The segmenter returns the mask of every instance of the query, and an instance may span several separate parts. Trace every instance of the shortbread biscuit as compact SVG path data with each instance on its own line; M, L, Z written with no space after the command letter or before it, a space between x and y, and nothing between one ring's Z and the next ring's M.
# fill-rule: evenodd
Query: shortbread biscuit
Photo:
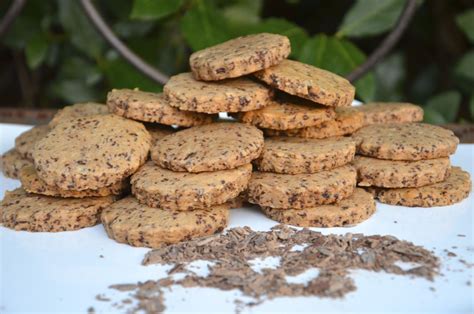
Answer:
M15 149L22 157L27 159L32 160L32 152L36 143L41 139L48 133L50 129L48 125L39 125L34 127L29 130L22 133L15 139Z
M34 164L30 160L23 158L15 149L11 149L2 155L0 159L0 168L3 174L7 177L14 179L19 179L20 170L27 166L31 166Z
M108 114L109 112L107 106L104 104L93 102L87 102L83 103L78 103L73 105L67 106L57 112L49 123L49 126L52 127L56 126L60 122L66 120L89 116L104 114Z
M424 112L422 107L409 103L387 102L375 102L365 104L355 107L358 110L364 114L364 126L375 124L387 123L421 122L423 119Z

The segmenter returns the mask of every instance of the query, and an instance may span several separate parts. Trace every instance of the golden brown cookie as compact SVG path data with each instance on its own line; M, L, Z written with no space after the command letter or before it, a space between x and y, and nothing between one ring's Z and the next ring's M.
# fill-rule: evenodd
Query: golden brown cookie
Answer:
M83 103L79 103L69 106L67 106L57 112L49 123L49 126L52 127L56 126L60 122L66 120L89 116L104 114L109 114L108 109L106 105L100 103L90 102Z
M46 183L62 189L78 191L87 190L94 190L114 184L125 179L137 170L146 161L152 139L143 124L114 115L108 114L74 119L61 122L36 144L33 156L36 171L39 177Z
M206 82L195 80L191 73L182 73L171 77L164 87L163 92L165 94L170 105L181 110L185 110L212 114L222 112L238 112L254 110L265 107L270 99L272 91L265 86L249 78L238 78L225 80L217 82Z
M270 172L293 174L308 173L313 173L325 170L329 170L347 164L353 160L356 148L355 143L352 139L346 138L310 139L286 137L272 137L265 139L264 148L260 157L254 161L259 171Z
M352 134L363 126L363 114L352 107L346 108L336 108L336 118L322 123L320 125L298 129L280 130L265 129L264 131L267 136L284 136L321 139L331 137L347 135Z
M353 137L358 145L357 152L362 155L381 159L400 160L407 160L409 161L447 157L455 152L459 141L452 131L438 126L420 123L403 123L399 124L376 124L365 127L356 132Z
M113 203L116 198L112 196L83 198L82 199L66 198L58 198L34 194L29 194L21 188L19 188L7 193L0 205L1 213L4 226L16 230L22 230L36 232L54 232L75 230L95 225L99 222L100 212L106 207Z
M195 127L177 132L158 141L151 150L151 159L161 167L175 171L201 172L208 171L214 171L235 168L249 163L253 160L259 157L262 150L264 141L262 132L253 126L240 123L224 122Z
M380 202L388 204L415 207L422 207L445 206L451 205L459 202L468 197L471 190L472 185L469 173L458 167L452 167L449 175L445 181L421 187L413 188L406 188L384 189L380 188L375 190L376 197Z
M142 203L152 207L173 210L189 210L206 208L215 205L224 203L233 198L237 197L239 193L246 189L252 172L252 167L250 163L233 169L210 172L193 173L185 172L174 172L160 167L150 161L141 167L131 178L132 192L137 199Z
M369 218L376 210L376 205L372 195L360 188L356 188L353 194L347 198L342 200L335 204L323 205L302 209L285 209L266 207L262 207L262 212L271 219L275 220L281 223L304 227L339 227L348 226L360 223Z
M283 99L270 100L267 106L261 109L240 113L233 114L234 117L242 122L254 125L260 128L267 128L277 130L281 130L294 129L319 125L336 117L336 113L331 107L319 106L309 101L295 97L287 97Z
M136 246L156 248L161 246L184 241L188 241L194 238L210 235L221 231L227 226L229 217L229 209L227 205L218 205L207 209L188 211L172 211L149 207L139 203L134 197L128 197L114 203L102 212L101 219L108 236L118 242Z
M248 192L248 199L250 203L257 204L263 207L282 208L309 208L317 205L334 203L350 196L353 192L356 185L356 170L351 166L347 165L334 169L311 174L280 174L264 172L254 172L249 183Z
M34 165L31 161L24 158L13 148L2 155L0 159L0 168L5 176L14 179L19 179L20 170L24 167Z
M109 186L100 188L96 190L84 190L80 191L66 190L61 189L55 186L49 185L39 178L33 164L22 168L19 173L19 178L22 184L22 187L26 192L50 196L59 197L81 198L88 197L93 197L113 195L120 195L129 189L129 184L128 180L120 181Z
M168 101L162 93L159 94L141 91L137 89L114 89L107 94L107 105L111 113L131 119L147 122L153 122L168 125L175 125L187 127L211 123L213 118L211 115L180 110L171 106Z
M449 158L440 158L427 160L411 161L399 161L385 160L361 156L356 156L353 164L357 171L358 175L358 186L373 186L389 188L418 187L443 181L448 175L450 167L450 163Z
M409 103L385 102L374 102L365 104L355 107L356 109L364 114L364 126L382 123L394 123L415 122L419 122L423 120L423 109L419 106Z
M191 55L189 61L194 77L199 80L211 81L237 77L241 76L276 65L288 56L291 51L290 40L285 36L266 33L260 33L236 38L217 45L196 52Z
M273 87L295 96L302 97L323 105L334 107L350 106L354 98L355 88L346 79L328 71L306 64L297 61L289 60L284 60L277 65L255 73L256 77Z
M48 125L38 125L20 134L15 140L15 149L22 157L27 159L32 160L32 152L37 141L41 139L48 133L50 129Z

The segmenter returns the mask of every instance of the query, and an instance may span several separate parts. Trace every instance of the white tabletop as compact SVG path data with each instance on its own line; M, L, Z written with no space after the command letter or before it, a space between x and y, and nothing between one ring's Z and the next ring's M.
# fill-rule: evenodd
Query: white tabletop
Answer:
M358 289L342 299L313 298L307 297L283 298L267 301L243 312L277 311L282 312L365 312L369 311L386 312L390 311L431 312L472 312L474 308L474 289L467 281L474 283L473 269L460 262L461 258L470 264L474 263L473 222L473 199L472 192L469 198L453 206L429 208L412 208L385 205L377 203L377 212L369 220L354 227L347 228L313 229L326 233L338 233L389 234L433 250L442 261L441 274L433 283L424 279L364 271L351 272ZM125 298L127 293L108 289L108 285L120 283L134 283L151 279L159 279L169 267L154 265L141 267L141 260L149 249L132 247L114 242L108 238L101 225L72 232L44 233L16 232L0 226L1 260L0 313L23 312L86 312L91 305L97 312L125 312L128 307L118 310L111 304ZM172 291L165 291L166 312L235 312L234 298L242 295L237 291L224 292L214 289L172 287ZM231 210L230 227L247 225L256 230L268 230L277 223L269 220L254 207ZM451 159L452 163L474 174L474 145L460 145L457 152ZM0 124L0 153L13 147L14 138L29 127L17 125ZM20 186L18 181L5 178L0 173L0 198L7 191ZM95 300L96 294L102 294L112 299L111 303ZM455 253L457 257L448 257L445 249Z

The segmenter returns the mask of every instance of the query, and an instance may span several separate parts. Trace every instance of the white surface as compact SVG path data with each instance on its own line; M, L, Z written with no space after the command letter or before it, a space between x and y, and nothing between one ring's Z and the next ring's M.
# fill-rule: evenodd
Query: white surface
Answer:
M123 299L128 294L108 289L108 285L157 279L164 275L169 266L141 266L141 260L148 249L132 247L109 240L101 225L73 232L43 233L15 232L0 226L1 260L0 313L21 312L85 312L91 305L99 312L117 312L112 303ZM416 312L473 312L473 287L466 284L468 280L474 283L472 270L458 261L462 258L469 263L474 263L473 225L473 198L472 193L469 198L456 205L446 207L426 208L409 208L377 204L378 210L371 219L355 227L343 228L318 229L324 233L339 233L390 234L433 250L442 259L442 275L433 282L423 279L357 270L352 275L358 288L341 300L314 298L282 298L265 302L258 306L243 311L316 312L369 312L405 311ZM165 293L165 304L168 312L234 312L234 297L242 295L238 291L223 292L213 289L185 289L181 287L173 287L172 291ZM256 230L267 230L275 224L254 208L232 209L230 227L247 225ZM453 165L457 165L473 174L474 145L460 145L457 152L451 159ZM13 138L28 127L2 124L0 128L0 152L4 152L13 146ZM18 181L7 179L0 175L0 198L5 191L20 186ZM94 299L98 293L112 298L113 302L101 302ZM455 252L458 257L447 257L445 249Z

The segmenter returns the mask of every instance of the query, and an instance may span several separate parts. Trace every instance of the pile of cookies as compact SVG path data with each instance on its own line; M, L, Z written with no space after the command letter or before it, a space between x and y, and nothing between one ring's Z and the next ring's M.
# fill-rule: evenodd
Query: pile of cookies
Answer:
M18 230L41 231L75 230L102 222L109 236L119 242L137 246L156 247L218 232L227 227L230 208L241 207L244 201L258 205L264 214L277 221L298 226L330 227L356 224L370 217L376 210L374 196L383 202L411 206L431 206L452 204L468 196L471 186L469 174L449 165L449 155L455 152L458 141L451 131L420 123L424 113L420 107L405 103L375 103L352 107L355 89L347 80L335 74L287 58L292 50L286 36L264 33L237 38L195 53L190 56L191 72L172 76L160 94L131 89L111 90L107 96L107 104L88 103L69 106L58 112L49 125L36 127L17 137L15 149L2 156L2 169L7 176L20 178L23 187L6 194L0 208L4 226ZM219 117L224 112L233 118Z

